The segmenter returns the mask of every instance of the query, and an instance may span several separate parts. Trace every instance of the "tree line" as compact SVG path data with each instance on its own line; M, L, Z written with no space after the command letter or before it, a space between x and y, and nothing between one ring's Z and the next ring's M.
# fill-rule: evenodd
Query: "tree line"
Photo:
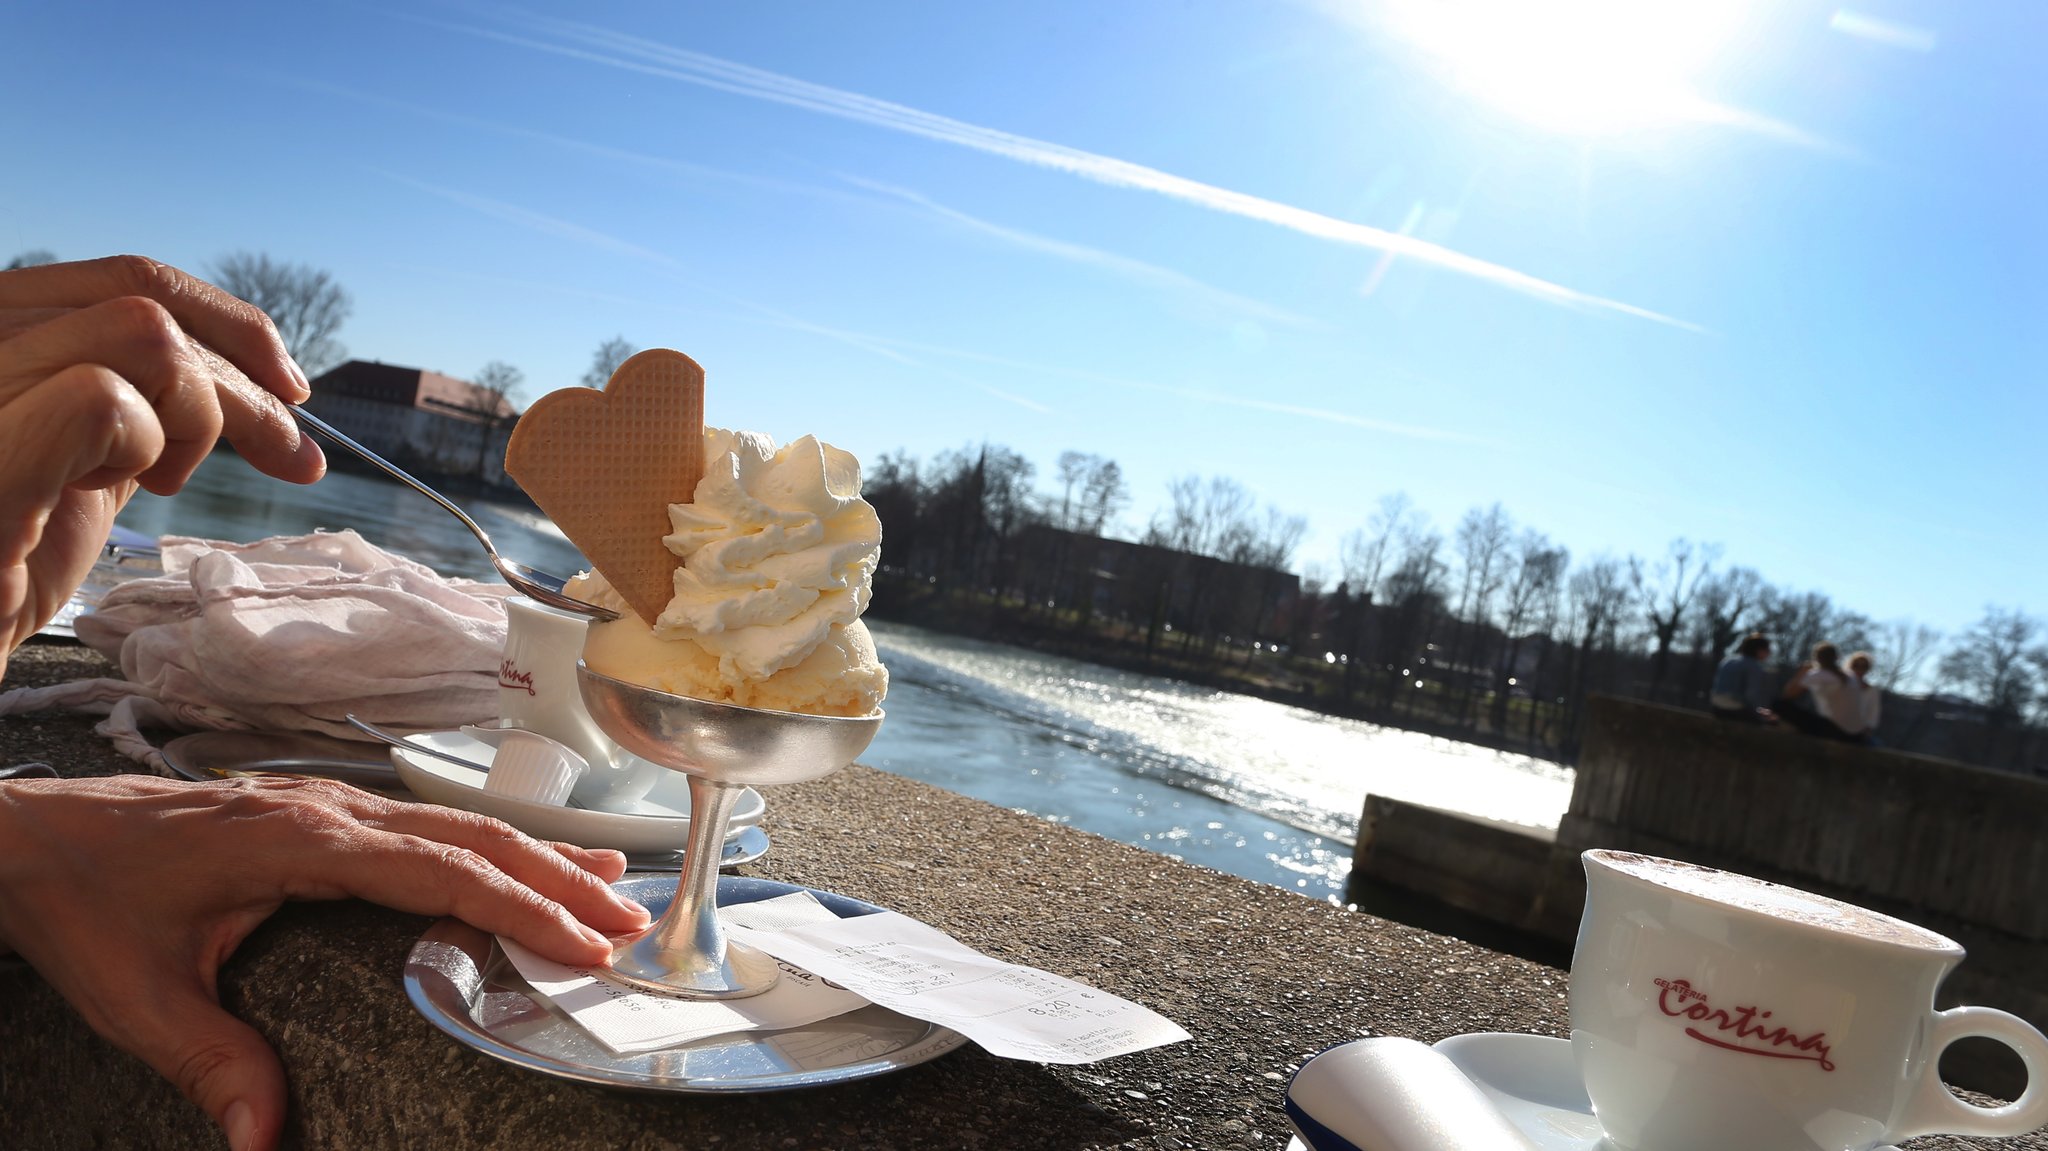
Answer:
M1873 654L1876 682L1904 706L1887 706L1883 741L1998 767L2040 769L2048 739L2048 626L2022 609L1995 605L1955 637L1909 620L1876 621L1820 592L1775 584L1750 567L1723 564L1722 547L1678 538L1659 556L1573 556L1535 527L1517 524L1499 503L1470 510L1446 533L1401 493L1388 494L1342 541L1339 572L1289 572L1307 521L1256 501L1229 477L1180 476L1134 541L1111 535L1133 497L1116 461L1090 453L1062 452L1044 489L1033 463L1007 447L985 444L941 453L927 464L899 450L874 460L865 486L889 533L882 587L896 586L904 610L957 619L968 604L980 611L968 625L1004 629L1101 658L1287 696L1326 710L1569 757L1576 751L1588 692L1699 706L1720 660L1749 631L1769 636L1782 675L1822 640ZM207 269L218 286L266 311L309 376L347 358L337 334L353 310L353 298L326 270L236 251ZM494 359L474 379L481 445L488 445L525 378L519 368ZM601 341L580 384L599 388L636 347L620 336ZM15 255L7 270L56 262L40 248Z
M1752 567L1726 562L1722 546L1678 538L1656 556L1601 554L1577 558L1537 528L1518 523L1499 503L1472 509L1447 529L1434 524L1403 492L1384 496L1342 540L1338 571L1289 571L1307 526L1303 518L1257 502L1233 479L1190 475L1172 480L1160 507L1131 539L1108 538L1132 495L1113 459L1063 452L1044 486L1033 463L1009 448L983 443L920 460L900 450L875 459L863 486L885 523L884 571L878 573L875 611L1287 699L1332 712L1568 759L1576 753L1590 692L1703 708L1718 663L1751 631L1771 637L1777 675L1786 677L1822 640L1871 653L1887 702L1880 737L1885 744L2002 768L2039 769L2048 743L2048 630L2024 610L1996 606L1953 637L1911 620L1876 620L1818 591L1777 584Z

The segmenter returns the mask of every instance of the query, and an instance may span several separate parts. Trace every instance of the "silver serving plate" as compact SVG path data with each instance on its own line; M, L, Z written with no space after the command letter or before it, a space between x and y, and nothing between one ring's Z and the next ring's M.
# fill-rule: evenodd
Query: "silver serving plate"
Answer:
M663 1050L627 1055L613 1053L531 990L489 934L452 918L436 923L413 947L403 975L409 998L424 1017L458 1041L493 1058L539 1073L597 1086L655 1092L742 1094L807 1088L868 1078L929 1061L967 1042L955 1031L875 1006L797 1028L710 1037ZM720 876L716 897L721 905L741 904L806 890L842 919L877 913L882 908L848 897L759 878ZM630 876L613 886L659 917L675 894L675 881L657 876Z
M411 797L384 753L366 744L309 733L262 731L205 731L176 737L166 742L160 750L167 765L180 776L201 782L247 774L278 774L331 779L402 798Z
M261 731L208 731L174 737L160 749L166 764L181 777L199 782L247 775L270 774L332 779L402 800L418 800L400 779L381 747L310 733ZM725 869L752 862L765 855L771 846L769 835L756 825L729 829L720 853L719 866ZM671 852L627 853L628 869L635 872L679 872L685 855L680 849Z

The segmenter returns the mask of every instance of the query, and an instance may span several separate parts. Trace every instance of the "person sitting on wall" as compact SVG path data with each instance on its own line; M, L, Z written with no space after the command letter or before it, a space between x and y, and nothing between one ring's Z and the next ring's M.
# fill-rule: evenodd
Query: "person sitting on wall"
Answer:
M1831 642L1821 642L1812 649L1812 659L1800 666L1781 692L1776 714L1804 734L1858 743L1864 742L1865 723L1855 680L1841 668L1839 648ZM1801 699L1812 706L1810 710L1800 704Z
M1777 717L1765 704L1768 699L1765 664L1771 653L1770 640L1760 633L1751 633L1741 641L1735 654L1724 661L1715 672L1709 699L1712 712L1717 718L1741 722L1762 723L1775 722Z
M1851 655L1847 663L1849 671L1855 682L1858 694L1859 714L1863 723L1863 736L1864 742L1874 745L1878 742L1876 734L1881 720L1881 705L1882 689L1869 681L1869 675L1874 667L1874 661L1869 652L1859 651Z

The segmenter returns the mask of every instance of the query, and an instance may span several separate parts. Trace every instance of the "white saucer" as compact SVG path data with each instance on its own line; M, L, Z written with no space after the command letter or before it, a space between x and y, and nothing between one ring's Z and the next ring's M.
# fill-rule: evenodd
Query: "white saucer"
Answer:
M1569 1040L1521 1033L1473 1033L1451 1037L1433 1045L1493 1101L1505 1118L1542 1151L1607 1151L1612 1147L1605 1141L1580 1077ZM1288 1146L1288 1151L1311 1151L1298 1136ZM1891 1147L1880 1147L1876 1151L1897 1151Z
M664 771L661 778L634 811L622 813L545 805L487 792L483 786L494 750L476 738L458 731L437 731L408 736L406 740L477 763L470 769L435 757L394 748L390 752L395 771L408 788L423 800L495 817L532 836L593 848L608 848L630 853L674 852L687 841L690 819L687 780L681 773ZM766 806L760 794L752 788L743 790L728 826L727 840L760 822Z

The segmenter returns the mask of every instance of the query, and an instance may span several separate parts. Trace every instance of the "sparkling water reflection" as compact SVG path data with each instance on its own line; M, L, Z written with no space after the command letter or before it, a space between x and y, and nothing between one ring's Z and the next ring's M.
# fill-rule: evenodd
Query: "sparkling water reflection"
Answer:
M954 791L1316 898L1341 899L1363 796L1373 793L1528 826L1553 827L1569 800L1571 772L1554 764L1220 692L898 624L872 625L892 677L888 720L864 762ZM176 498L139 495L121 517L122 525L152 535L178 534L233 540L345 527L450 574L493 579L490 565L460 523L415 493L385 481L338 473L310 488L270 481L230 454L215 453ZM554 525L531 509L470 499L462 502L507 556L562 573L578 569L583 560Z
M876 766L1227 872L1326 898L1341 898L1362 799L1368 792L1532 827L1554 827L1570 798L1571 772L1554 764L1175 682L893 623L870 622L891 677L890 719L865 758Z

